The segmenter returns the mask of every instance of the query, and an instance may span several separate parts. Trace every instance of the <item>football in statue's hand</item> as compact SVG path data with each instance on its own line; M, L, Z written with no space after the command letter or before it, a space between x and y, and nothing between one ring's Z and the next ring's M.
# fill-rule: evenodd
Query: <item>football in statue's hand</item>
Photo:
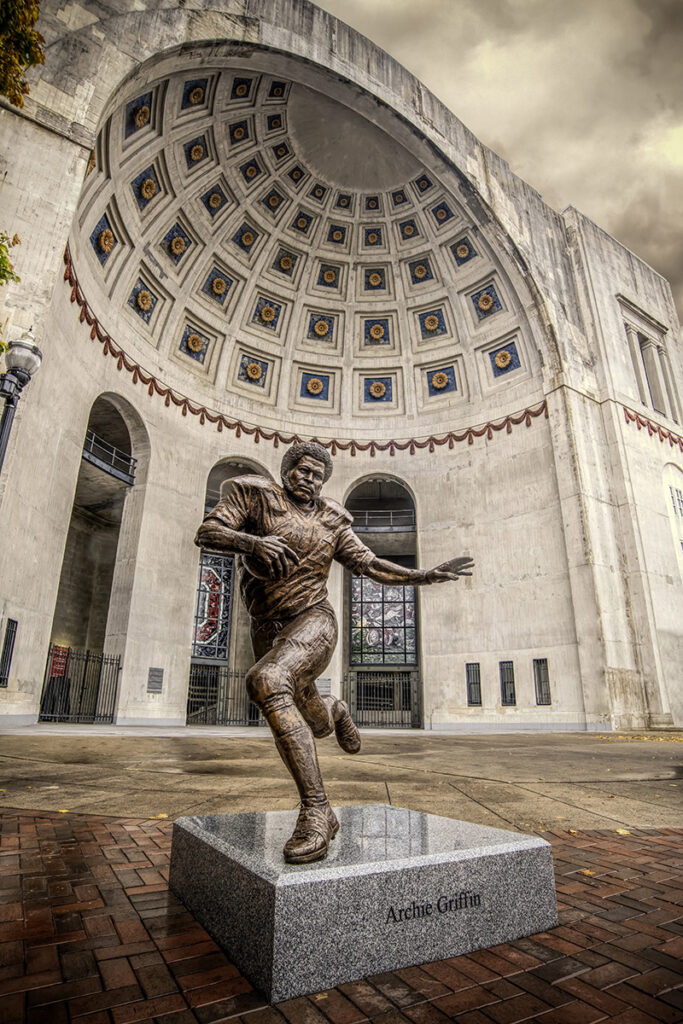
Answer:
M266 580L282 580L287 578L299 561L299 556L286 542L282 537L274 534L253 539L253 550L242 556L242 561L245 571L257 579Z
M285 579L290 574L293 564L289 559L276 559L271 562L265 560L255 553L246 555L242 555L241 559L244 570L252 576L261 580L270 580ZM283 570L283 561L286 568Z

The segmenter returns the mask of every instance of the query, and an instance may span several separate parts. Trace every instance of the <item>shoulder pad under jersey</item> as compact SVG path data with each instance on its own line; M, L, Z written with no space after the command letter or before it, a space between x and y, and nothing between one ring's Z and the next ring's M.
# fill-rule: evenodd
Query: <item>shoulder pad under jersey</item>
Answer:
M320 500L321 504L325 510L333 512L346 522L349 523L353 522L353 517L343 505L335 500L327 497L321 497Z

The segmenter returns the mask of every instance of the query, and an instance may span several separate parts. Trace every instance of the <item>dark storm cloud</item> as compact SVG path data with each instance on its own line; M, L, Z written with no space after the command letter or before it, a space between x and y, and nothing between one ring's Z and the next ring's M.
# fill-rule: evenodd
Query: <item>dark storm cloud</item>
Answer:
M683 60L683 2L677 0L398 0L323 0L318 4L372 39L421 79L482 141L497 152L556 209L575 205L671 281L679 307L683 311L683 248L679 242L683 213Z

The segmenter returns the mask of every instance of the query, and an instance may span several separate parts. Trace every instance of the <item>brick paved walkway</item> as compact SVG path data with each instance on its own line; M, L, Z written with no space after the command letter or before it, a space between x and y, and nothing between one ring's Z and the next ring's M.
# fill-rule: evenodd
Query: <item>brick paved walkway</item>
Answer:
M682 1021L683 895L683 829L619 833L612 831L543 833L553 845L561 926L551 931L475 953L371 978L270 1008L171 894L166 883L172 826L169 821L7 810L2 815L0 854L0 1022L39 1024L124 1024L156 1020L164 1024L213 1024L224 1020L249 1024L353 1024L370 1021L386 1024L432 1024L454 1020L464 1024L511 1024L530 1020L554 1024L590 1024L607 1019L618 1024Z

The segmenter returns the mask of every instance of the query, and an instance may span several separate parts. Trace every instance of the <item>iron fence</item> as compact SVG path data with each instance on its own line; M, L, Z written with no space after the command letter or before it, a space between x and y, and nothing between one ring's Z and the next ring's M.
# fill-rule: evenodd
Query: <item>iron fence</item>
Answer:
M40 704L39 721L53 721L92 724L111 724L114 720L120 668L120 657L87 650L80 650L52 644L49 649Z
M358 726L381 728L420 728L421 722L419 671L355 671L349 673L345 681L345 695L350 707L352 716Z
M266 723L256 706L251 703L246 693L246 672L231 671L225 665L200 663L192 663L190 669L186 724L191 725L242 725L265 726Z

